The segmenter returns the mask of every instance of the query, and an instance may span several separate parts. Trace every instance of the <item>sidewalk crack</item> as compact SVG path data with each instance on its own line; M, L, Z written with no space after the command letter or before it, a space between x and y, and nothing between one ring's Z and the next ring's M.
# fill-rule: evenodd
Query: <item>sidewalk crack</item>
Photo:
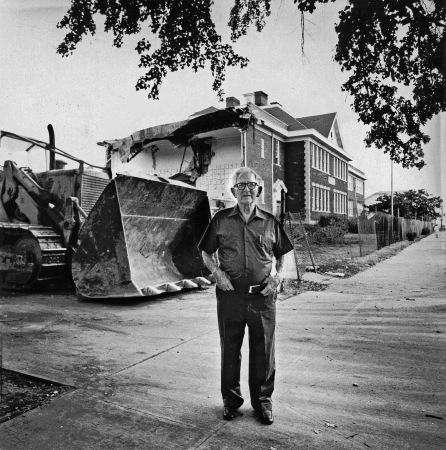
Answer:
M217 330L212 330L210 331L199 335L187 340L185 340L173 346L161 351L141 360L121 369L118 371L112 374L112 376L119 374L124 371L128 370L128 369L138 365L156 357L162 354L170 351L180 346L190 342L207 335L213 333Z

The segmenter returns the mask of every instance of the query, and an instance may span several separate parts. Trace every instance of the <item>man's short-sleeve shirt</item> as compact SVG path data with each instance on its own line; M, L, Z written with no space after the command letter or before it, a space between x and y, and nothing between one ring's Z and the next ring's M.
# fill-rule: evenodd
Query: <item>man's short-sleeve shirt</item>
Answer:
M273 257L278 258L292 250L293 246L279 221L271 214L261 209L257 206L248 223L243 220L237 204L235 207L222 210L216 213L204 234L198 246L201 251L212 254L217 251L221 269L227 273L235 286L246 286L260 284L270 275L272 267Z

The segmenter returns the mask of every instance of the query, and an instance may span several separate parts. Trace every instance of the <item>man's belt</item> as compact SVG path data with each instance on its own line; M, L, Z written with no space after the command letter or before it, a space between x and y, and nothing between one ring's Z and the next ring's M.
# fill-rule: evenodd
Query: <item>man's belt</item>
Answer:
M235 289L236 291L246 295L257 295L266 287L267 283L266 283L261 284L248 286L236 286Z

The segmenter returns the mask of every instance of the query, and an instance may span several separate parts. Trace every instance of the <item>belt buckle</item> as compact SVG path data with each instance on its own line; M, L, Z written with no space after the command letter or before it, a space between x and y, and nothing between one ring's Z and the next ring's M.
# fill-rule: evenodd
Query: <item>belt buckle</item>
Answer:
M262 285L251 285L253 286L249 286L248 290L248 294L252 294L254 293L253 290L254 288L258 288Z

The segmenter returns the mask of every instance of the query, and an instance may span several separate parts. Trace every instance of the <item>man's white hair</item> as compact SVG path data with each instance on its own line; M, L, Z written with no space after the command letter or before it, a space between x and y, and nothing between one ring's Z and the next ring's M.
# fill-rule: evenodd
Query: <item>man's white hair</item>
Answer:
M261 178L257 173L256 171L250 168L246 167L243 167L236 169L232 176L232 186L234 186L237 182L238 177L242 174L246 173L253 174L255 178L256 182L260 184Z

